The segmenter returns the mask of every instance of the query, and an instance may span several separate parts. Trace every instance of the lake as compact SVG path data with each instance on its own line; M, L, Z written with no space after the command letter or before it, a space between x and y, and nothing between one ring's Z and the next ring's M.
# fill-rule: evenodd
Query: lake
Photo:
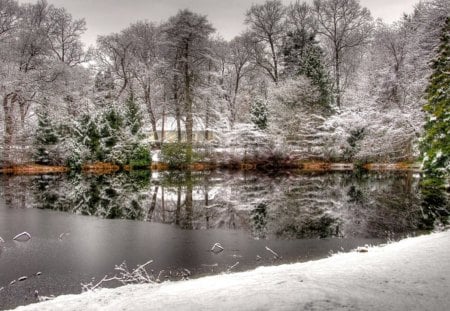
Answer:
M46 296L82 292L81 284L96 283L106 275L113 276L115 266L125 262L130 269L151 260L147 270L160 280L178 280L212 274L248 270L258 266L279 264L323 258L335 252L349 251L359 246L379 244L430 231L448 222L448 205L424 203L419 190L419 174L412 172L311 172L293 171L270 175L246 171L180 172L160 172L136 171L128 173L98 175L92 174L67 175L63 174L32 176L0 176L0 236L6 241L0 245L0 305L2 309L35 302L36 294ZM12 238L25 230L33 237L27 241L16 241ZM110 282L104 286L119 286L119 282ZM18 281L24 275L26 280Z

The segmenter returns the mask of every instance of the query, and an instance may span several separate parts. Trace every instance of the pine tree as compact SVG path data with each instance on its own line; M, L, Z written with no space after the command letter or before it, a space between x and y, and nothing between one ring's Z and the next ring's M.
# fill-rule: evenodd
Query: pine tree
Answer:
M102 139L105 146L108 148L115 146L118 141L120 136L120 132L124 124L123 118L114 108L110 108L102 117L102 122L103 126L100 133Z
M289 31L285 38L283 50L284 69L284 74L291 77L303 75L311 79L312 85L317 87L320 93L319 104L328 107L330 103L331 96L330 95L331 84L327 73L323 65L323 52L315 38L313 34L309 33L305 30Z
M127 164L132 168L139 168L146 167L151 164L151 159L150 152L148 146L142 143L144 136L142 133L142 114L138 104L135 100L132 93L126 101L125 109L124 122L128 132L127 140L124 144L125 149L127 149Z
M78 142L86 147L88 153L87 158L79 159L82 161L92 161L103 160L104 155L102 153L100 141L101 135L97 125L97 119L93 117L88 114L82 116L78 126L75 130L74 133Z
M259 99L257 99L252 103L251 108L251 121L261 130L263 130L267 128L268 124L267 125L268 109L266 103Z
M35 142L34 141L36 150L34 157L36 163L41 164L49 165L50 164L56 164L57 160L57 156L55 153L55 146L59 143L59 138L54 124L52 124L48 111L48 103L45 102L39 109L37 114L38 116L38 126L36 131Z
M421 149L423 157L423 166L426 179L433 184L446 182L450 177L450 80L450 46L449 42L450 34L450 18L447 17L443 30L437 57L432 63L433 72L429 79L429 84L426 91L427 102L423 108L427 114L427 120L425 126L425 134L421 145Z
M132 135L139 135L141 130L142 124L142 117L140 109L138 105L133 96L134 95L130 95L126 102L125 119L125 125L128 126Z

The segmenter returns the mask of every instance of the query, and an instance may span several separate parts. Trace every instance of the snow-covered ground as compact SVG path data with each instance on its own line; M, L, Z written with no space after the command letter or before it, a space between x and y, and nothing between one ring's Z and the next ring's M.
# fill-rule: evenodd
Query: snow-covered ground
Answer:
M142 285L126 286L114 289L104 289L79 295L61 296L51 301L17 308L17 310L190 310L392 310L450 310L450 230L425 236L411 238L384 246L371 248L366 252L355 252L338 254L326 259L296 264L271 267L263 267L249 272L212 276L188 281L170 282L154 285Z

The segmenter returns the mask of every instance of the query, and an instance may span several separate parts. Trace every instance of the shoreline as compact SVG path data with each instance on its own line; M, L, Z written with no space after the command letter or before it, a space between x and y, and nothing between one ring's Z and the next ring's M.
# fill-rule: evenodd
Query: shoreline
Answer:
M407 171L420 172L420 165L416 163L396 162L398 163L369 163L359 166L353 163L332 162L318 161L299 161L287 165L275 166L265 163L236 163L222 164L203 162L197 162L189 165L181 170L194 171L209 171L219 169L241 170L248 171L274 171L293 170L317 172L350 171L361 168L368 171ZM19 175L33 175L63 173L67 173L71 172L70 168L65 166L53 166L33 164L25 164L23 165L16 165L0 168L0 174ZM117 165L109 163L97 162L83 165L81 172L86 173L113 173L121 171L143 170L162 171L170 171L168 164L161 162L155 162L148 166L137 169L134 169L128 166L121 167Z

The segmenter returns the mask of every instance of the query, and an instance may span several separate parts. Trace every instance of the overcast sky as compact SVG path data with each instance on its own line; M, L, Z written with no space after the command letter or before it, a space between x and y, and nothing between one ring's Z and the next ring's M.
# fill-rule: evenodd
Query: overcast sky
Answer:
M195 12L206 15L221 36L228 40L237 35L245 29L243 22L245 13L252 3L264 3L266 0L46 0L57 7L64 7L76 18L85 18L88 29L82 38L87 45L94 44L97 36L119 31L127 27L131 23L141 19L155 22L161 22L174 15L181 9L188 8ZM371 12L374 18L381 18L386 22L392 22L399 19L404 12L411 13L414 5L420 0L360 0L361 5L367 7ZM283 3L287 4L296 0L282 0ZM20 0L20 2L36 2L32 0Z

